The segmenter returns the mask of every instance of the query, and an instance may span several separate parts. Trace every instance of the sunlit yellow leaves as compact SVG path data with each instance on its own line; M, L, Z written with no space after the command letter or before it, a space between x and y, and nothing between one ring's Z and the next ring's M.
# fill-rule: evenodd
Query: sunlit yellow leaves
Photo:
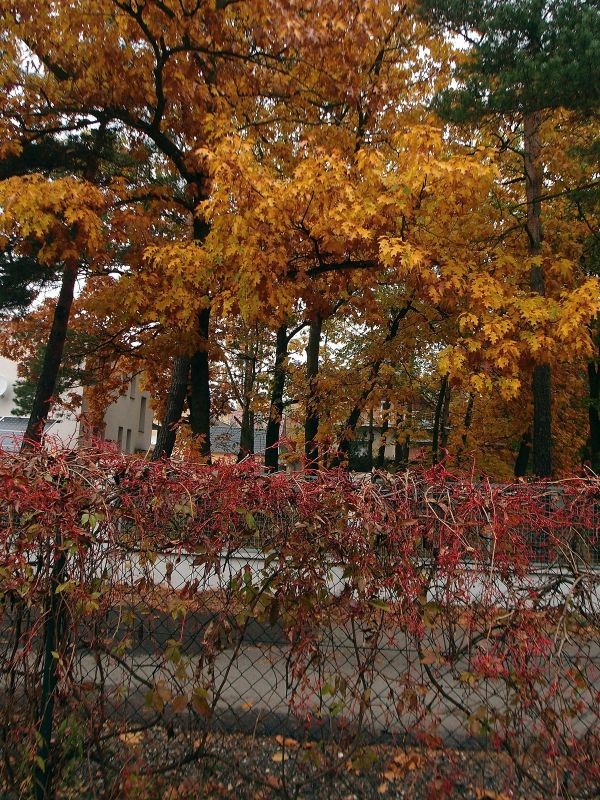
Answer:
M287 314L296 300L312 304L314 293L368 292L384 278L389 281L405 280L430 303L454 302L465 281L466 269L463 257L455 257L446 240L442 249L439 238L468 218L472 208L484 204L492 172L477 156L450 155L437 126L414 125L394 137L395 157L374 148L362 147L357 153L319 147L306 148L304 157L287 175L256 162L251 142L229 137L217 150L212 197L203 209L212 225L207 247L226 279L234 281L240 312L250 320L279 308L278 317ZM456 191L461 193L462 205L454 203ZM354 262L365 266L353 270ZM313 272L322 276L316 282Z
M501 377L498 381L498 387L501 397L505 400L512 400L518 397L522 385L522 381L518 378L514 377Z
M420 249L411 244L396 238L389 239L381 238L379 242L379 253L382 262L385 266L394 267L400 275L406 275L421 269L428 265L428 255Z
M438 358L438 367L440 374L448 374L452 376L460 375L466 363L466 357L463 351L457 348L447 347L441 353Z
M481 274L475 274L472 279L469 293L472 298L480 302L489 309L498 309L505 303L507 294L505 286L493 276L483 271Z
M514 304L523 321L534 328L539 326L543 323L550 321L553 317L553 304L549 302L547 298L538 295L534 295L516 300Z
M100 213L108 204L103 194L91 184L71 178L49 180L39 175L10 178L0 182L0 236L19 236L21 249L35 246L37 260L52 266L68 260L76 262L85 257L96 257L104 251L103 227Z
M465 312L459 316L459 328L462 333L470 330L474 330L478 326L479 322L479 318L474 314L469 312Z
M568 343L571 347L573 352L579 355L591 354L592 342L585 325L600 312L600 281L596 278L590 278L577 288L563 296L556 327L557 336L564 343Z
M493 387L493 381L490 375L483 373L479 373L471 376L470 381L470 386L472 390L478 393L483 394L490 392Z

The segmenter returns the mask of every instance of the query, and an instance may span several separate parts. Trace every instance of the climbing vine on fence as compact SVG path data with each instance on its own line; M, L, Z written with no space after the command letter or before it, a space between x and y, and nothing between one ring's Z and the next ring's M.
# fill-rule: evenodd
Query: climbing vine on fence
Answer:
M0 455L0 627L2 796L50 798L81 778L82 762L94 761L108 796L141 796L144 775L149 797L154 779L183 761L188 764L208 757L228 730L261 730L267 716L280 730L280 741L319 741L318 775L342 768L364 743L391 740L406 746L450 751L464 745L496 749L509 755L516 778L527 779L545 795L586 796L599 789L599 553L600 483L597 477L575 478L557 483L498 485L455 478L443 468L356 480L342 470L265 474L255 461L210 466L149 462L102 448L68 452ZM165 745L158 757L135 745L140 730L166 729L180 744L176 755ZM286 756L281 759L284 777L296 762Z

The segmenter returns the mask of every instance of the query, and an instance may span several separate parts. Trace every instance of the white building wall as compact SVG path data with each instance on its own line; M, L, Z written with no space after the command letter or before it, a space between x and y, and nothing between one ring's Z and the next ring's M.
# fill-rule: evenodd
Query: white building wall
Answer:
M0 356L0 392L0 416L8 416L12 415L12 409L14 405L14 398L13 385L17 378L17 364L14 362L2 356ZM5 380L7 385L5 389L3 385Z
M130 381L127 392L119 397L107 408L104 419L105 425L103 438L109 441L116 442L124 452L147 451L151 446L153 414L151 408L149 392L139 390L140 376L136 375Z
M47 431L50 436L58 440L59 444L66 447L75 446L79 435L79 423L77 418L73 413L58 409L53 409L50 416L55 422ZM15 404L14 385L18 378L18 364L0 355L0 377L6 380L7 388L0 396L0 416L13 416L13 409ZM74 388L72 391L81 393L81 389ZM3 387L4 381L0 381Z
M149 393L139 389L140 376L134 376L130 382L126 394L119 397L107 408L104 419L105 423L103 438L109 441L116 442L124 452L147 451L151 446L153 416ZM78 415L55 408L51 413L51 418L56 421L48 430L48 435L58 440L60 444L66 447L75 447L81 434L81 428ZM14 398L13 386L18 377L16 363L0 355L0 377L6 380L6 390L0 392L0 417L13 416ZM82 403L82 411L85 416L85 397ZM0 380L0 390L4 383ZM83 391L76 389L71 391Z

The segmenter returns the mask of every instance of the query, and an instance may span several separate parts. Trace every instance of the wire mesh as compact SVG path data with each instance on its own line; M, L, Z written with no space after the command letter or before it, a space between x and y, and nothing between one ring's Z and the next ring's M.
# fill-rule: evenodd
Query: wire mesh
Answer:
M3 796L52 796L68 787L94 784L101 796L125 796L143 781L148 796L185 765L202 765L201 784L207 792L214 773L237 770L266 791L298 796L336 776L326 794L346 791L348 775L359 774L379 747L394 747L394 759L381 773L412 780L426 758L439 791L469 795L460 778L462 752L494 754L491 762L469 757L480 779L491 765L506 764L494 780L497 790L543 796L587 797L600 790L598 722L600 674L598 541L600 494L596 477L553 484L498 486L468 483L441 470L354 482L341 472L263 475L258 465L206 467L150 465L102 451L25 460L13 457L2 459L3 506L0 563L2 606L0 633L2 772ZM263 762L251 768L251 751L276 746L277 780L266 781ZM228 751L233 736L250 735L238 760ZM450 775L430 765L442 755L453 766Z

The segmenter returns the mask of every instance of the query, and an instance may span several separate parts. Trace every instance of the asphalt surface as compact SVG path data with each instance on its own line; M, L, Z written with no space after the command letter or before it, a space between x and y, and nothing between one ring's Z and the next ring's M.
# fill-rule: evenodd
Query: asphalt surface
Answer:
M449 746L478 746L486 737L486 708L515 713L508 681L497 679L472 681L468 652L449 665L442 659L434 660L434 650L444 650L443 635L431 632L427 650L418 653L402 631L387 632L387 644L372 650L367 633L358 633L354 641L344 629L334 626L297 668L281 627L250 621L241 642L217 639L216 652L209 654L203 640L213 615L200 613L187 621L181 652L170 661L164 659L165 650L181 637L181 623L164 616L150 622L141 620L127 628L129 648L116 657L80 648L73 665L73 678L84 688L92 705L104 681L104 702L115 716L132 721L145 721L160 712L167 720L177 717L225 730L300 736L317 734L328 727L353 729L360 727L367 739L412 739L417 731L429 731ZM539 659L540 679L537 686L546 685L537 703L532 692L528 697L533 702L525 714L525 730L534 736L545 730L549 721L562 727L562 735L584 736L600 728L600 710L596 687L600 685L600 642L568 640L551 660ZM213 709L196 714L186 706L173 710L172 697L179 695L190 697L198 684L211 686L205 700ZM568 672L576 667L586 669L585 685ZM162 699L148 695L153 687L159 687ZM325 683L330 685L320 695L317 688ZM576 703L576 714L564 713Z

